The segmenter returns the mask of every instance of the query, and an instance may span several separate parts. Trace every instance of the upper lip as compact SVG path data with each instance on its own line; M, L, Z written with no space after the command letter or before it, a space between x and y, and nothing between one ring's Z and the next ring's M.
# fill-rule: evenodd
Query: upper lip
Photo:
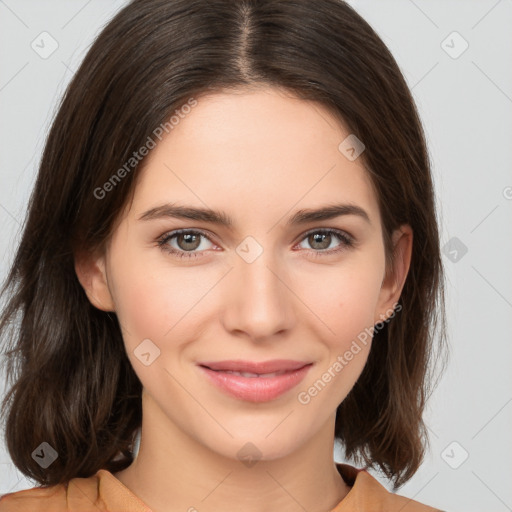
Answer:
M199 365L218 371L230 371L260 374L272 373L282 371L291 371L300 369L307 365L311 364L311 362L304 361L286 360L281 359L279 360L272 360L260 362L237 360L233 360L205 362L198 363Z

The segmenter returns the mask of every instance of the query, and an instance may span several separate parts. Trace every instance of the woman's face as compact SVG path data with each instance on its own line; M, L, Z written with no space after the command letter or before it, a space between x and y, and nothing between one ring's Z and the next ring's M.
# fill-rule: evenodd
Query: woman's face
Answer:
M321 106L289 96L271 87L203 96L146 157L130 208L125 212L112 237L105 256L96 261L98 273L91 277L87 293L98 308L115 310L121 325L128 357L144 388L144 399L170 425L211 450L233 459L249 441L265 460L287 455L327 427L332 434L336 410L353 386L365 365L370 347L372 326L391 314L407 272L411 239L406 233L399 241L405 263L398 267L398 282L385 278L385 256L378 202L360 158L341 144L350 134ZM217 369L248 370L236 362L234 369L222 361L259 362L286 360L306 369L268 377L244 376L206 369L201 364L220 363ZM339 208L337 215L303 215L330 207ZM256 368L258 374L291 367L278 362L276 368ZM217 222L212 213L189 214L195 210L215 212L230 223Z

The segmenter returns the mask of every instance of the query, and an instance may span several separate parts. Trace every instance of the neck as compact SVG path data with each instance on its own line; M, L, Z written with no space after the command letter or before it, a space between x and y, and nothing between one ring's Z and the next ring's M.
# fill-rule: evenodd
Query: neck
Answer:
M245 512L267 512L274 509L283 512L327 512L333 509L346 495L350 489L337 471L333 458L334 438L334 416L311 439L297 450L285 456L268 460L250 443L241 443L242 452L233 458L223 456L205 446L167 420L165 430L155 425L162 425L162 411L156 409L156 404L143 395L146 400L139 451L133 463L126 469L113 475L155 512L166 512L171 508L175 510L210 512L221 510L228 512L239 511L242 505Z

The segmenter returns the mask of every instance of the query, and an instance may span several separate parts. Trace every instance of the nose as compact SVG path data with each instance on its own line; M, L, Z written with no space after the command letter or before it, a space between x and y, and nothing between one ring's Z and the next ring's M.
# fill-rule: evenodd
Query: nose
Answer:
M234 267L227 277L224 293L224 302L221 313L224 326L227 331L238 335L242 334L254 341L262 342L276 335L291 329L295 321L294 303L296 299L289 281L286 270L272 255L270 250L265 250L256 260L249 263L240 257L236 256Z

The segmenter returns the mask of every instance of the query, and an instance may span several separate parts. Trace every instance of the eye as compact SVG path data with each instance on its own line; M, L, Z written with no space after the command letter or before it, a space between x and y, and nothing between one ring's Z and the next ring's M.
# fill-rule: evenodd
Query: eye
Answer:
M306 234L301 243L307 242L312 248L315 256L320 256L337 253L354 245L354 241L352 237L346 233L340 230L330 228L326 229L316 229ZM342 242L333 249L331 243L337 239Z
M164 234L157 242L159 247L164 251L180 258L193 258L200 257L205 250L212 247L204 247L203 240L207 240L211 245L212 243L210 239L204 232L197 230L183 229ZM310 244L311 250L315 256L331 255L353 246L354 242L353 238L349 235L341 230L324 228L313 230L304 235L301 244L305 241ZM331 245L337 238L341 243L333 249Z
M199 256L198 252L194 252L198 249L204 250L209 248L202 245L202 239L208 240L211 243L210 239L201 231L193 230L179 230L163 235L158 241L158 245L165 251L179 257L192 258Z

